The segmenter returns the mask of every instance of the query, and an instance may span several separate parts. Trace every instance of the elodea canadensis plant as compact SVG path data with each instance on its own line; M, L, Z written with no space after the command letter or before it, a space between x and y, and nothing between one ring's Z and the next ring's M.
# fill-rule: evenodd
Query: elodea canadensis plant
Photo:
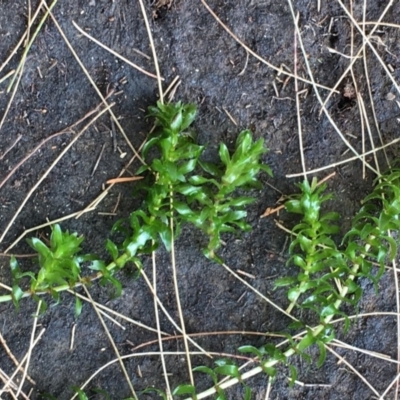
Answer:
M195 105L178 103L174 104L160 104L149 108L149 115L155 118L156 129L142 149L142 155L146 162L136 173L146 176L139 188L147 195L140 210L133 211L127 220L118 221L112 230L123 234L125 238L119 246L108 239L106 247L112 259L108 264L92 254L81 254L82 236L62 230L59 225L53 226L49 245L37 238L29 239L29 244L38 254L36 261L38 268L23 273L15 257L11 258L11 269L13 277L12 294L0 296L0 302L12 300L17 307L22 298L30 296L37 300L41 294L50 294L58 301L60 292L88 284L98 278L102 284L109 282L115 286L119 295L123 287L114 274L130 262L141 268L140 256L155 250L161 243L170 251L172 242L179 234L183 224L191 224L205 233L207 243L203 252L207 257L218 262L222 262L217 252L221 245L221 235L226 232L248 231L251 227L246 221L246 206L254 201L254 197L235 194L239 188L242 193L259 186L257 175L262 170L271 175L271 169L260 161L266 150L262 139L254 141L251 132L246 130L239 134L234 149L230 152L224 143L219 146L220 161L215 164L201 160L205 147L195 143L193 133L190 129L197 112ZM76 313L80 312L81 304L77 299ZM90 275L90 270L97 272Z
M262 170L271 176L271 169L260 161L266 150L262 139L254 140L250 131L244 130L239 134L234 147L231 151L222 143L219 149L219 163L206 162L202 157L206 147L196 143L191 126L197 113L195 105L178 103L174 104L159 104L149 109L149 115L155 118L156 129L142 149L142 156L146 163L136 172L145 177L138 188L145 196L142 207L114 225L113 231L122 233L124 239L118 244L108 240L105 246L113 261L107 263L94 255L81 253L82 236L62 230L59 225L53 226L49 244L37 238L30 239L29 244L37 253L36 263L31 271L23 271L14 256L10 263L13 279L11 294L0 295L0 302L11 301L18 307L22 298L32 297L45 305L42 295L49 294L58 302L60 292L90 284L96 279L115 286L118 294L123 289L115 274L129 264L142 268L141 256L153 252L162 244L168 251L186 223L202 231L205 238L204 255L219 264L223 262L219 254L222 234L249 230L250 226L246 221L246 207L255 200L248 191L259 186L258 175ZM293 228L288 265L298 273L278 279L275 284L277 290L285 289L290 303L288 311L306 309L314 312L320 323L312 328L303 320L288 326L286 349L269 343L259 348L250 345L239 348L240 352L253 355L258 366L244 372L231 360L216 360L215 367L197 366L194 371L208 375L211 381L209 389L200 393L193 385L181 384L175 390L172 395L201 399L213 395L219 400L226 399L225 389L238 383L244 386L244 399L250 399L251 391L245 380L262 372L273 378L278 364L286 364L294 381L298 372L289 362L291 356L298 355L311 362L308 348L314 345L318 346L320 354L317 364L322 365L326 356L326 345L336 336L332 321L335 316L344 316L346 330L349 325L347 315L339 309L344 302L355 306L363 292L356 279L369 278L376 285L384 270L384 264L397 255L397 245L389 233L400 229L400 170L394 169L379 178L371 195L367 196L359 213L354 217L350 231L345 234L340 245L333 237L339 234L337 213L323 211L323 204L333 197L326 193L326 185L318 183L316 179L299 184L300 193L291 196L285 205L286 211L299 215L302 220ZM81 305L77 299L76 314L80 313ZM150 389L163 396L162 390Z
M290 356L299 355L311 363L307 349L315 344L319 347L320 355L317 363L318 367L323 364L326 356L326 346L335 336L335 331L331 322L335 316L343 316L345 321L345 329L349 328L349 321L346 314L340 310L341 303L349 303L355 307L362 294L362 290L356 280L360 278L367 278L376 285L384 270L385 262L393 260L397 253L397 245L390 233L400 231L400 169L394 169L378 178L374 191L364 199L362 208L353 219L350 231L344 235L341 245L337 246L332 236L340 231L335 223L340 216L336 213L323 213L321 209L322 204L332 198L330 194L325 194L326 184L319 185L316 179L299 184L300 193L291 197L285 204L286 211L301 215L301 221L292 229L293 239L290 246L290 257L288 264L298 269L298 275L278 279L275 283L276 288L287 287L287 295L290 302L289 311L295 307L313 310L319 319L319 325L311 327L302 320L294 323L287 327L297 334L286 334L287 344L286 350L269 343L259 348L250 345L239 348L240 352L252 354L258 363L257 367L241 372L236 364L232 363L222 369L218 361L216 368L198 367L194 370L205 373L212 378L213 386L199 394L191 385L179 385L173 393L179 395L190 394L190 399L201 399L215 395L215 399L226 399L225 390L236 383L244 385L244 399L250 399L249 388L246 384L246 380L260 373L264 373L271 378L275 377L277 364L283 364L289 367L292 383L296 379L297 371L289 362ZM229 380L219 381L223 376L229 376Z

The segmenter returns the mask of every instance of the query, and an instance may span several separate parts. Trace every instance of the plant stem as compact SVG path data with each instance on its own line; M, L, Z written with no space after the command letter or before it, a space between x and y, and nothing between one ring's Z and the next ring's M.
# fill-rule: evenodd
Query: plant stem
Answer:
M99 272L91 276L82 278L81 281L72 286L66 284L58 286L52 288L53 291L58 292L62 292L71 289L75 289L83 285L87 284L103 277L103 273ZM112 271L112 270L120 265L122 265L129 261L129 257L127 253L124 253L116 260L112 262L106 267L108 271ZM12 301L12 295L2 295L0 298L0 303L5 302ZM30 297L34 294L30 291L25 291L22 296L22 298ZM45 291L41 292L35 292L35 295L41 295L50 294L49 291Z

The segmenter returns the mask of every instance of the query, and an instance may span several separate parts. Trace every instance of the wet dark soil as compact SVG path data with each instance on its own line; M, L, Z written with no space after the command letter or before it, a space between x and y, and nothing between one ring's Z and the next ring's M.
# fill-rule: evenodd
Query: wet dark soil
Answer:
M220 141L231 147L240 129L250 127L256 138L263 137L270 150L264 160L273 169L275 177L259 176L264 188L256 192L257 201L249 208L248 219L254 229L239 238L227 235L221 256L234 271L241 270L254 277L244 277L251 285L283 308L289 304L284 292L272 290L274 279L287 274L287 234L275 226L273 218L258 218L284 194L294 193L297 180L285 178L287 174L301 172L294 82L252 57L226 33L199 1L174 0L146 5L165 87L178 74L182 82L174 98L198 104L199 113L195 125L200 143L209 145L209 157L214 157ZM138 1L101 0L79 1L63 0L54 7L54 15L103 95L114 89L114 111L133 145L138 149L151 126L144 111L158 100L157 81L140 73L78 33L71 21L105 44L147 70L154 71L153 62L136 51L152 56ZM29 52L20 85L1 131L0 156L21 136L19 143L0 160L0 185L13 167L44 139L74 123L100 104L100 100L52 21L48 19ZM286 332L289 320L218 265L205 259L200 248L205 238L187 227L176 244L180 296L188 333L214 332L195 339L205 350L225 354L238 354L237 348L245 344L262 345L266 338L249 334L214 334L221 331ZM132 154L122 135L117 134L117 144L124 156L114 149L109 116L103 116L83 134L38 187L12 225L0 247L3 252L24 230L84 209L101 192L106 180L116 177ZM38 320L38 332L45 327L45 333L32 352L28 374L37 384L25 383L24 392L32 399L42 399L45 392L60 400L72 398L72 386L80 386L98 369L116 357L93 307L86 303L78 320L74 316L74 297L63 293L61 305L52 304ZM270 63L294 70L294 24L287 2L250 0L234 1L212 0L209 5L246 44ZM299 25L310 65L317 83L332 88L348 66L350 51L351 33L349 20L338 2L322 2L320 12L315 1L296 1L294 7L299 13ZM300 383L290 389L287 369L281 368L270 392L269 399L373 399L375 395L350 369L329 353L325 365L320 369L294 357ZM310 85L300 82L305 163L309 170L352 156L320 108L315 92ZM136 391L150 387L165 388L160 357L140 353L158 352L157 334L117 318L124 328L105 320L121 355L129 355L137 346L143 346L124 362ZM133 196L133 183L116 185L95 211L64 221L62 227L85 235L84 249L105 256L104 244L114 223L141 205L141 199ZM0 233L4 231L26 195L75 135L69 131L45 143L0 189ZM156 327L153 298L143 279L135 280L121 273L123 295L114 300L112 289L93 285L89 290L95 301L150 327ZM341 212L343 231L370 189L373 176L368 170L364 180L361 163L349 163L316 175L321 178L334 170L337 174L327 182L336 199L328 206ZM347 333L339 333L340 339L358 348L384 353L396 361L396 319L392 316L370 316L355 321ZM367 51L370 83L383 144L397 138L399 109L388 94L397 92L372 53ZM0 303L0 331L17 360L21 360L29 347L36 302L26 298L18 313L10 303ZM346 95L351 74L344 78L326 108L351 145L359 152L370 149L370 140L362 137L357 100ZM28 11L26 1L0 2L0 62L4 61L25 31ZM335 349L382 394L396 375L396 364L348 350ZM396 295L392 271L388 271L380 282L378 295L369 282L362 282L364 293L358 312L396 311ZM376 49L398 83L400 77L399 32L395 28L381 27L376 31ZM179 321L172 281L170 255L162 249L157 252L158 295L175 321ZM87 388L107 390L112 399L124 399L131 394L117 362L100 371ZM184 355L165 356L172 386L189 381ZM361 60L353 66L358 88L371 115L365 71ZM255 399L265 399L268 379L261 375L249 381ZM377 21L386 5L382 2L369 2L366 21ZM0 257L0 282L10 286L9 257ZM0 369L9 375L15 369L3 346L0 350ZM8 79L0 84L0 107L3 116L10 95L6 93ZM165 340L164 351L184 351L182 340ZM396 2L384 20L398 24L400 4ZM308 80L306 65L298 47L297 73ZM178 332L161 312L161 330L173 334ZM229 399L242 399L244 390L239 385L227 392ZM20 254L32 252L23 240L11 251ZM20 50L0 75L16 67L22 54ZM193 356L193 366L211 364L205 356ZM390 161L399 156L399 146L392 145L387 152ZM278 217L290 228L296 221L283 213ZM354 5L355 18L362 21L362 3ZM199 375L197 385L205 390L211 383ZM371 116L372 135L376 146L380 142ZM151 276L151 258L143 259L146 272ZM104 150L98 168L92 172L104 144ZM238 124L236 126L222 109L226 108ZM362 38L355 30L354 41L360 45ZM49 235L48 228L30 234ZM116 215L103 215L112 212L120 196ZM378 153L379 164L384 168L384 157ZM29 268L29 260L20 259L24 268ZM140 164L135 162L129 169L133 173ZM70 345L73 328L75 333L73 349ZM89 398L106 398L98 393ZM320 88L323 99L328 92ZM157 398L153 393L142 398ZM391 390L385 399L395 396Z

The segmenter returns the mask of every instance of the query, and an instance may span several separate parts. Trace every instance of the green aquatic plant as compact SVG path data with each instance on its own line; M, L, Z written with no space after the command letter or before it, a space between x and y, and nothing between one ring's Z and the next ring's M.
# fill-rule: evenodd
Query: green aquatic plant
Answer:
M113 261L107 263L92 254L82 254L81 247L84 237L63 230L57 225L53 226L49 242L35 238L29 239L29 244L37 252L36 267L26 273L13 256L10 264L13 278L12 293L0 296L0 302L13 301L17 307L23 297L43 300L43 294L50 294L56 301L60 300L60 292L89 284L98 278L102 284L111 283L119 294L123 288L115 274L129 264L141 269L141 256L152 252L163 244L168 251L184 225L193 225L203 233L205 238L204 253L211 260L222 263L219 252L224 234L250 230L250 226L246 220L246 207L255 200L247 191L259 185L258 174L262 171L271 174L270 168L260 161L266 150L262 139L254 140L250 131L246 130L240 133L231 151L222 143L219 149L219 163L204 162L205 146L197 144L191 126L196 115L196 106L179 103L158 105L149 109L149 115L156 119L156 130L150 136L142 151L145 164L136 172L145 178L136 190L144 194L143 207L132 212L128 219L118 221L112 230L123 235L124 239L119 244L108 240L105 246ZM379 178L371 195L367 196L359 213L354 218L350 229L339 242L338 213L324 211L325 205L332 197L316 179L299 184L300 193L291 196L285 204L286 211L300 216L300 222L293 227L288 266L296 271L275 281L276 290L285 289L290 303L288 312L304 309L313 311L320 322L313 328L304 321L298 321L288 326L287 347L283 349L269 343L257 348L251 345L242 346L239 351L253 356L259 366L243 372L230 360L218 360L215 367L198 366L193 371L209 375L213 386L200 394L193 385L183 384L175 388L174 395L200 399L213 395L220 400L226 399L225 390L235 384L242 384L244 398L250 398L250 387L244 382L251 377L262 372L273 379L277 373L277 366L282 364L288 368L293 383L297 375L296 368L289 363L290 357L298 355L311 362L308 349L315 344L319 349L318 367L322 365L326 357L326 346L335 336L335 330L331 322L336 315L344 317L346 330L349 325L347 316L340 308L344 302L355 306L363 293L357 279L368 278L376 285L384 270L384 264L397 255L397 245L390 232L400 230L400 170L393 169ZM156 389L147 389L152 391L163 397L165 393ZM80 313L81 305L77 299L76 314Z
M186 399L203 399L212 395L217 399L224 399L226 389L236 384L242 384L248 379L262 372L272 379L276 376L276 365L283 364L289 367L292 383L296 379L297 373L296 368L289 364L289 358L298 354L308 362L312 361L307 349L314 345L318 346L320 353L317 363L318 367L322 366L326 357L326 346L335 336L335 330L331 323L336 314L345 318L345 330L349 325L347 315L339 309L344 302L356 306L363 292L357 280L366 277L376 285L384 270L385 262L393 260L397 253L397 242L391 237L391 233L400 231L400 169L393 169L378 179L372 193L364 199L361 209L352 220L351 229L345 234L339 246L331 236L339 234L337 223L339 217L337 213L323 212L323 204L332 198L331 194L325 195L326 185L319 185L315 178L311 183L305 181L299 185L300 193L291 197L285 204L287 211L301 216L301 221L292 229L293 239L290 246L290 257L288 265L299 269L297 275L278 279L275 283L276 288L286 288L288 298L290 302L289 311L296 307L314 310L320 323L312 328L303 321L292 323L288 328L298 334L285 334L287 341L286 349L279 348L270 342L259 348L250 345L241 347L239 351L254 355L257 366L221 382L215 379L216 375L208 371L214 386L199 393L186 385L187 394L191 390L191 397ZM207 367L200 367L205 372Z
M222 143L219 150L220 161L214 164L200 160L206 147L195 143L194 134L190 129L197 112L195 105L178 103L174 104L160 104L149 108L149 116L155 118L156 128L142 149L142 155L146 162L136 173L146 177L137 189L145 193L145 199L141 208L132 212L128 219L117 221L112 230L124 234L124 240L119 245L107 239L106 248L113 260L108 264L91 254L82 255L80 246L84 238L75 233L63 232L58 224L53 227L49 246L35 237L28 242L38 254L37 263L40 271L22 272L15 258L10 259L13 276L13 294L0 296L0 302L12 300L17 306L21 298L31 296L37 299L39 295L48 293L58 300L60 292L100 279L101 284L112 283L120 294L122 286L114 274L128 264L141 268L141 255L150 253L163 244L167 250L171 249L172 241L177 238L184 224L192 224L205 233L207 242L204 253L211 259L221 262L221 258L216 253L221 244L221 235L226 232L236 233L249 230L250 226L246 221L246 206L254 201L253 197L242 194L258 185L257 176L261 170L271 174L270 168L261 163L261 157L266 151L262 138L254 142L251 132L247 130L240 133L232 152ZM30 289L22 290L24 279L29 279ZM77 313L81 306L77 299ZM90 270L98 272L90 276ZM238 196L237 188L242 192Z

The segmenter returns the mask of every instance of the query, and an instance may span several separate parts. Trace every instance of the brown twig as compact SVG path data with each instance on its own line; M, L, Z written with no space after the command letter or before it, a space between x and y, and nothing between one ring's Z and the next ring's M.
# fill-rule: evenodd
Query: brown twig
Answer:
M44 145L49 141L55 138L64 134L73 132L73 128L77 126L99 110L104 103L100 103L97 107L88 113L83 117L71 125L56 133L50 136L43 140L29 153L18 163L0 183L0 190L4 186L6 182L10 179L21 166L31 157ZM110 97L114 92L111 91L106 97L106 99Z
M120 177L111 179L106 182L108 184L112 184L130 182L135 181L143 179L143 176L136 176L132 177Z

